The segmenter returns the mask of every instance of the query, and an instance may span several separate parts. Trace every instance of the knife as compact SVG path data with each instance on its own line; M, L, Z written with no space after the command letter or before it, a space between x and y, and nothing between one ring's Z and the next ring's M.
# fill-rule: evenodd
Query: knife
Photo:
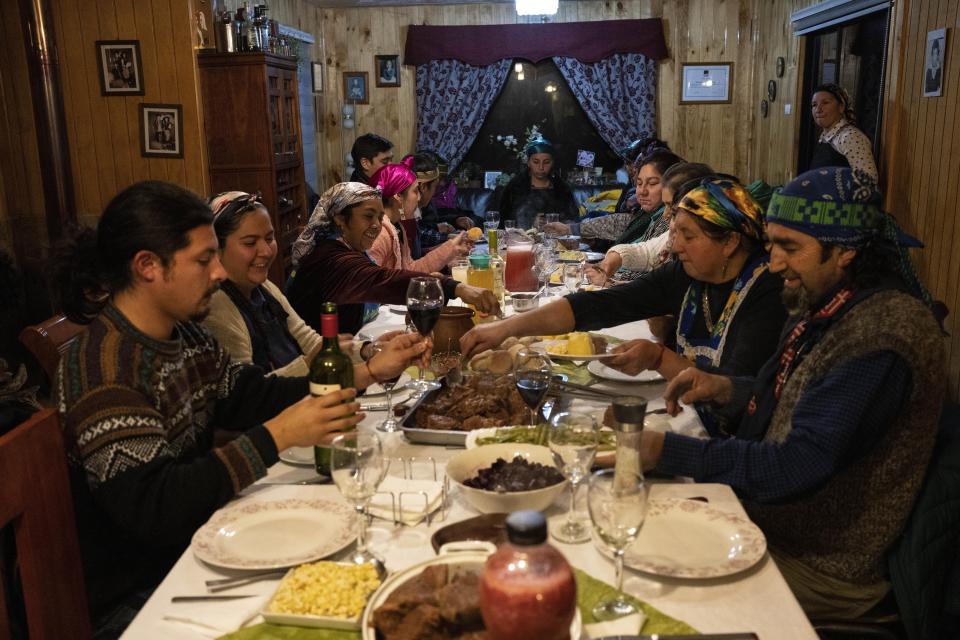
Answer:
M256 594L234 595L204 594L203 595L175 596L171 598L171 603L210 601L224 601L247 598L256 597Z
M691 635L690 634L672 635L655 634L649 635L625 635L605 636L596 640L758 640L756 633L748 632L738 632L736 633L711 633Z

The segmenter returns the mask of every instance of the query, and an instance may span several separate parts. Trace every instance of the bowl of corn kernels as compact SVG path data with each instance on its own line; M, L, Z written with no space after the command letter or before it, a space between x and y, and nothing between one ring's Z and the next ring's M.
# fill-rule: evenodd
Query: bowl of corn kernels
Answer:
M360 618L369 597L380 586L381 580L373 564L358 564L321 561L294 567L286 573L274 595L261 612L266 622L288 625L349 630L360 629Z

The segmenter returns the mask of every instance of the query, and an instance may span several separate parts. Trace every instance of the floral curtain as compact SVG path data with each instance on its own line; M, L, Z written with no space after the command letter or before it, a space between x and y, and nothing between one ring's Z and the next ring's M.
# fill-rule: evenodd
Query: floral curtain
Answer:
M615 54L594 63L584 63L574 58L564 57L553 57L554 61L584 111L603 139L615 150L621 149L634 140L655 135L656 73L654 60L637 53Z
M459 164L473 143L495 99L499 94L509 74L511 60L504 59L488 66L474 66L455 60L432 60L416 67L416 94L418 119L416 149L421 150L433 150L445 158L451 171Z

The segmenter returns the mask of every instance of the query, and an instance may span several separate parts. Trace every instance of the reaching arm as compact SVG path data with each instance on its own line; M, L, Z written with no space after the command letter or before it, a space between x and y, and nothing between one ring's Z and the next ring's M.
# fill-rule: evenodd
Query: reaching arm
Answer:
M559 334L571 331L574 327L575 321L572 309L567 299L563 298L531 311L514 315L503 320L475 326L460 339L461 352L467 357L485 350L498 347L508 336L523 336L547 334Z

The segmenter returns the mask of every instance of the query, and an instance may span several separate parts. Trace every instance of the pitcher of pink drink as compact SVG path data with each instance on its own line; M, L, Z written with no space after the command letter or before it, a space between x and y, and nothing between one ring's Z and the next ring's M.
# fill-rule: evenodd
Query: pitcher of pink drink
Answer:
M538 291L539 283L537 276L533 270L534 262L534 243L528 239L508 238L505 273L505 288L511 292L523 292Z

